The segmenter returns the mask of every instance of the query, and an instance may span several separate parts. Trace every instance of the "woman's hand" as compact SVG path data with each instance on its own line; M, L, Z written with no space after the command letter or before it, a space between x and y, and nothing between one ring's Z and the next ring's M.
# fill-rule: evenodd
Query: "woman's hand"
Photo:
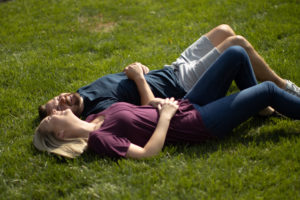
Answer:
M176 101L173 97L169 99L169 98L164 99L162 103L158 104L157 108L158 108L159 113L161 117L164 117L171 120L172 118L175 114L178 109L179 105L178 107L178 101Z
M150 105L155 108L158 108L158 105L163 103L165 100L166 99L159 98L155 98L149 102L149 106Z
M135 158L137 159L150 157L158 154L162 149L163 148L169 126L172 118L176 112L179 106L178 107L178 102L174 100L174 98L169 99L169 98L163 100L159 105L158 103L158 109L160 114L158 122L156 127L152 135L149 140L145 145L144 147L141 147L137 145L131 143L126 154L126 157L131 158Z
M140 78L144 78L144 74L147 74L149 72L149 68L140 63L136 62L131 64L126 67L125 66L124 72L127 76L130 79L135 81L135 80Z

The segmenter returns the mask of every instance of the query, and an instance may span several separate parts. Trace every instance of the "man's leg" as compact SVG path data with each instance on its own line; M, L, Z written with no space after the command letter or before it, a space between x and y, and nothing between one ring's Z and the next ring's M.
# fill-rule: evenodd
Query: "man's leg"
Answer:
M220 54L216 48L209 40L206 36L202 36L182 52L181 54L172 65L175 69L177 71L177 75L179 82L186 91L189 91L198 80L199 78L208 68L220 55ZM202 63L203 57L205 57L203 62ZM198 64L199 60L202 62Z
M200 105L204 105L216 100L225 96L233 80L235 80L237 86L241 90L248 88L257 84L253 70L248 56L246 52L242 47L238 46L234 46L227 49L212 65L200 78L191 90L186 94L184 98L189 99L190 102Z
M293 83L282 78L275 73L247 40L241 36L237 36L230 26L224 24L218 26L210 31L204 35L196 42L183 52L178 60L182 62L175 62L173 63L178 72L178 77L179 81L186 91L189 91L197 81L202 74L207 70L220 55L222 53L228 48L235 45L242 46L247 52L250 58L256 78L260 81L271 81L281 88L294 95L300 97L300 88ZM202 54L208 52L204 55ZM198 53L201 52L201 55Z
M243 37L235 34L235 33L229 25L223 24L225 25L220 25L210 31L206 34L205 35L220 52L221 53L225 51L228 47L236 45L242 46L247 52L251 61L255 75L256 75L257 80L262 81L266 81L268 80L273 82L278 86L281 88L285 89L286 87L286 80L277 75L269 66L265 61L257 52L249 42Z

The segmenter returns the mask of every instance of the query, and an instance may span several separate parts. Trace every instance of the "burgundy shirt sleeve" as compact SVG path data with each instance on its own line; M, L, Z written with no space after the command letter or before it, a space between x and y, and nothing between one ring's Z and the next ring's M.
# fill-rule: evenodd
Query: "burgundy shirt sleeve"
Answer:
M119 137L108 132L101 131L96 131L90 133L88 141L88 147L92 150L98 154L102 156L119 157L125 157L128 149L131 142L126 138L122 137Z

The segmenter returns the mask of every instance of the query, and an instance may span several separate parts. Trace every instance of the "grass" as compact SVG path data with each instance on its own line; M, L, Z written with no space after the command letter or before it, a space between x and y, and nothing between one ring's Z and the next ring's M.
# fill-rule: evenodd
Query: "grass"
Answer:
M300 199L300 121L274 117L265 119L255 117L242 124L225 141L211 142L195 146L167 146L160 155L154 158L141 161L126 159L116 160L100 158L88 152L76 160L68 160L39 152L32 146L32 137L38 122L37 106L63 91L73 91L105 74L119 72L129 63L140 61L154 70L174 61L184 49L203 34L219 24L226 23L233 27L237 34L245 36L279 75L300 84L300 3L296 0L248 0L244 1L204 0L191 0L187 1L173 0L156 1L152 0L113 1L105 0L99 1L87 0L81 1L63 0L36 1L32 0L14 0L0 2L0 173L0 199L252 199Z

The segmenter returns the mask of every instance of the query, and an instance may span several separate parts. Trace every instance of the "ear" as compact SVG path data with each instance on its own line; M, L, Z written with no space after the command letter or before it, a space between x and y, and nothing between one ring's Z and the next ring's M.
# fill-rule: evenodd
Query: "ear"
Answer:
M65 136L64 135L64 130L60 130L59 132L55 134L58 139L63 140Z

